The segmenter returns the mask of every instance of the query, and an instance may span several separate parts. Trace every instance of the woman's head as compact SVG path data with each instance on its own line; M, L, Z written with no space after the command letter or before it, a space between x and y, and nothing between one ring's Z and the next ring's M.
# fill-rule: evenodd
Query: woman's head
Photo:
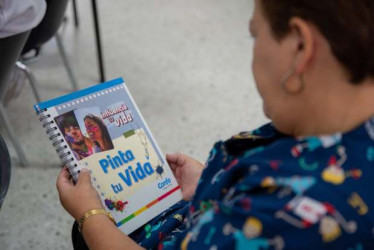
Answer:
M274 37L279 41L281 40L291 32L290 22L292 18L298 17L314 25L322 34L327 40L333 54L350 75L351 83L358 84L368 76L374 77L374 1L370 0L327 0L321 1L299 0L261 0L261 8L270 25Z
M102 150L106 150L114 148L113 147L113 145L111 141L109 133L105 125L102 120L98 117L90 114L85 116L84 121L84 125L85 123L86 130L91 140L95 142L102 143L101 147L103 147Z
M305 118L306 112L310 116L324 112L321 108L331 97L358 86L368 78L374 78L374 6L374 2L370 0L329 0L321 1L299 0L255 0L256 4L255 11L250 24L250 29L255 40L254 49L253 70L258 90L264 101L264 110L267 116L272 119L275 126L283 132L294 133L294 126Z

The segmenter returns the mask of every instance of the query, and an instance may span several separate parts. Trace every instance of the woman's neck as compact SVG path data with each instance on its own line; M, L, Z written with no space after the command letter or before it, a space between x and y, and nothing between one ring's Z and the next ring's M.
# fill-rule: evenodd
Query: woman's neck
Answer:
M315 106L310 107L311 112L304 115L299 124L295 127L293 135L298 136L318 135L331 134L339 132L347 132L352 130L367 120L374 115L374 79L368 79L358 85L353 85L349 83L345 83L345 85L337 84L329 89L323 94L323 98L319 99L322 102L315 102L310 104Z

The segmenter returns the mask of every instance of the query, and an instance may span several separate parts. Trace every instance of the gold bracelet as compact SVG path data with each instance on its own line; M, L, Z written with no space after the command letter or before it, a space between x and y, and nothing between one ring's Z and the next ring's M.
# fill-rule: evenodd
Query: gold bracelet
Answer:
M80 219L78 222L78 227L80 231L81 232L82 232L83 224L85 221L85 220L94 215L102 214L107 216L115 225L116 223L111 213L108 212L103 209L91 209L84 213L84 214Z

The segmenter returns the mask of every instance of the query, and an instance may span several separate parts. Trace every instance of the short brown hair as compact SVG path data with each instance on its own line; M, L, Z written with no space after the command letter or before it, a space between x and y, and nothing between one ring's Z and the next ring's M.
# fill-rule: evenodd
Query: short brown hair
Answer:
M352 84L358 84L368 77L374 77L374 0L325 0L321 1L317 0L261 0L262 9L266 18L269 22L273 33L276 39L280 40L289 33L290 29L289 22L292 17L299 17L314 24L328 41L334 55L350 73Z

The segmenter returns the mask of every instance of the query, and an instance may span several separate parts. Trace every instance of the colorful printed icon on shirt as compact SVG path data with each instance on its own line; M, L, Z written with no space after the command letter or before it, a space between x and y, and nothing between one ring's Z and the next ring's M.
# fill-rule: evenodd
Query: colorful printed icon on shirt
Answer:
M341 229L338 223L335 219L330 216L326 216L322 218L320 223L319 232L322 236L323 241L326 242L331 242L341 236Z
M146 232L146 236L145 236L147 239L151 237L152 233L152 232L157 230L161 227L162 223L160 220L157 224L152 226L151 224L147 224L144 228L145 232Z
M200 213L199 212L200 215L196 225L193 228L186 236L182 242L180 247L182 248L180 249L187 249L188 245L191 240L193 241L197 241L196 240L199 235L201 228L205 225L213 221L214 215L214 211L212 210L210 210L202 214Z
M309 171L313 171L317 169L318 169L319 165L319 162L317 161L311 163L307 163L306 159L304 157L300 157L299 161L298 162L299 166L304 170Z
M316 182L315 178L307 176L307 177L296 176L288 177L278 177L276 178L269 176L263 179L261 183L261 187L268 188L289 188L296 194L300 195L313 186Z
M248 217L243 227L243 231L244 235L248 238L254 238L259 236L260 234L261 236L263 226L260 220L254 217Z
M305 138L303 143L298 144L291 148L291 152L292 156L296 157L300 157L304 150L307 150L308 152L312 152L318 149L319 148L328 148L334 145L339 143L341 141L342 135L340 134L336 134L329 136L311 137L307 137Z
M263 137L261 136L255 135L250 132L242 132L239 134L235 135L230 138L232 139L236 139L238 140L243 139L260 139Z
M335 207L328 203L318 201L306 196L298 196L290 201L283 210L276 212L275 217L282 219L288 223L298 228L303 229L311 227L312 225L319 224L319 233L321 234L323 242L330 242L336 240L341 234L341 227L348 233L354 233L357 229L357 225L355 221L346 221L344 218Z
M213 206L213 204L209 201L201 201L200 204L200 211L205 212L209 211Z
M346 178L351 177L354 179L358 179L362 176L362 171L359 169L352 169L348 171L345 172L342 166L347 159L347 156L345 152L345 148L341 146L337 150L340 157L338 161L335 156L332 156L329 161L327 166L323 171L321 175L322 175L322 179L327 182L337 185L343 184L346 179Z
M217 152L217 149L215 148L214 147L211 151L208 159L207 162L211 162L215 157Z
M180 223L183 219L183 216L181 214L177 213L178 214L173 215L173 218L179 221Z
M230 162L225 168L221 169L212 177L211 184L214 184L219 181L222 175L227 172L239 163L239 160L236 158Z
M242 209L247 212L249 212L250 211L252 206L252 202L250 198L246 197L245 197L239 201L239 204Z
M263 229L263 225L261 221L257 218L252 216L247 218L243 226L242 231L234 227L229 223L225 224L222 230L224 235L229 236L227 235L232 235L236 242L235 249L239 250L252 249L258 250L261 249L266 249L272 246L276 249L284 249L284 243L283 239L279 236L274 237L273 239L269 239L260 237L262 233Z
M269 162L269 166L275 171L279 170L280 166L282 163L282 161L278 160L272 160Z
M355 192L353 192L350 196L348 200L348 202L355 210L356 208L357 213L362 216L367 214L369 210L368 206L367 205L363 200L359 194Z
M373 162L374 160L374 147L369 147L367 150L367 159L369 162Z
M365 127L368 134L371 139L374 140L374 117L372 118L365 123Z

